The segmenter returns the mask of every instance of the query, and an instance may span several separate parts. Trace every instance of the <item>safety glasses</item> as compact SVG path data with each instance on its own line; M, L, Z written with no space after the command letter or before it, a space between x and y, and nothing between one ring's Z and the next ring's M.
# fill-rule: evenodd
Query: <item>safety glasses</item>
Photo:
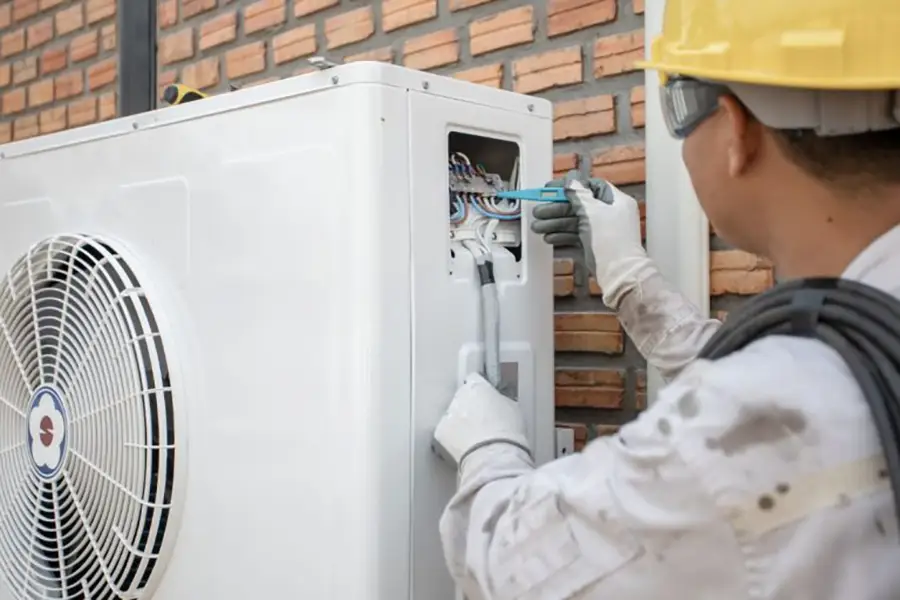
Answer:
M680 140L684 139L717 110L719 98L724 95L729 95L730 91L725 86L684 77L671 77L660 89L662 111L667 128L673 137Z

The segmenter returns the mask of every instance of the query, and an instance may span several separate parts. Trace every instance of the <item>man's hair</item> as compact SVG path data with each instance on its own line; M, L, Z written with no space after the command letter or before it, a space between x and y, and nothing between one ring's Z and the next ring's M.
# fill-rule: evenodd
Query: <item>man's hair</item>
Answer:
M900 128L882 131L830 137L822 137L811 131L774 131L776 139L791 161L816 178L843 188L859 191L863 189L900 185Z

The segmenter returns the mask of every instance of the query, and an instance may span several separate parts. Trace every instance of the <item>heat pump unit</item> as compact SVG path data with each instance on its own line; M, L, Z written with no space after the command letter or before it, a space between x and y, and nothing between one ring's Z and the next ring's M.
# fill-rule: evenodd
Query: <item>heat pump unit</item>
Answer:
M359 62L187 104L0 147L0 576L0 598L219 600L293 598L307 600L451 600L456 593L444 567L437 530L439 515L455 487L455 472L430 449L433 429L463 376L485 364L487 336L473 248L489 249L493 257L500 309L500 385L521 403L539 462L553 457L552 251L529 231L530 207L496 199L495 190L542 185L551 175L551 106L545 101L394 66Z

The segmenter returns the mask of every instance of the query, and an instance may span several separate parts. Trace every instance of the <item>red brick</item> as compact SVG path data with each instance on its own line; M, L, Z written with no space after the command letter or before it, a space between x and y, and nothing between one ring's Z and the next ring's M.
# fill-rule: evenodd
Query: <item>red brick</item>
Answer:
M573 259L569 258L556 258L553 262L553 272L554 276L569 275L574 275L575 264Z
M201 51L232 42L236 39L237 31L237 16L235 12L230 12L213 18L205 22L200 26L198 47Z
M485 4L495 0L450 0L450 10L455 11L462 10Z
M28 115L16 119L13 124L13 138L18 141L34 137L39 135L38 115Z
M39 0L39 10L42 12L61 5L66 3L69 0Z
M558 369L555 375L555 406L562 408L584 408L617 409L622 408L625 394L625 375L620 371L615 371L596 369Z
M91 90L95 90L116 82L118 71L117 59L113 57L93 64L87 69L88 87Z
M617 185L640 183L645 181L645 150L643 144L630 146L618 146L606 149L592 156L592 168L591 173L592 177L599 177Z
M177 71L173 69L162 71L158 74L157 81L159 95L162 96L165 88L177 81Z
M0 56L5 57L13 56L25 50L26 46L26 34L24 28L0 36Z
M383 0L382 7L382 27L385 33L435 18L438 11L437 0Z
M216 8L216 0L182 0L181 9L182 19L187 20L205 12L207 12Z
M13 84L21 84L32 80L36 78L38 73L37 64L37 57L31 56L14 62L12 68L12 80Z
M0 144L4 144L12 141L12 123L9 121L0 122Z
M303 17L337 5L339 4L340 0L294 0L294 13L295 17Z
M67 54L65 46L46 50L42 54L40 60L40 69L42 75L53 73L66 68L67 64Z
M719 250L710 253L710 267L711 271L725 270L744 270L771 269L773 265L768 259L754 254L739 250Z
M116 91L110 91L100 96L98 102L98 118L101 122L115 118L117 114L117 95Z
M160 29L165 29L173 26L177 23L178 17L178 0L160 0L158 6L157 24Z
M261 72L266 69L265 42L259 41L243 45L227 52L225 56L226 66L226 76L230 79L236 79Z
M39 130L40 134L48 134L62 130L67 127L67 110L65 106L53 107L43 111L39 115Z
M624 336L620 325L615 315L610 313L557 313L554 318L555 324L555 347L558 352L592 352L608 354L621 354L624 348Z
M774 284L774 277L771 262L765 258L739 250L722 250L710 252L710 295L715 296L726 294L751 295L764 291Z
M453 75L455 78L496 88L502 87L503 73L503 63L492 64L473 68L458 72Z
M513 46L532 42L534 30L533 7L529 5L516 8L492 15L472 22L469 27L470 47L470 52L474 56Z
M168 35L159 40L159 45L158 58L160 65L167 65L181 61L192 57L194 53L193 36L193 29L186 28L176 33Z
M644 30L638 30L629 33L625 33L601 38L594 43L594 77L599 78L629 72L635 70L635 61L644 59Z
M754 295L767 290L774 284L773 270L767 269L759 270L727 270L715 271L710 274L710 296L717 296L729 294L742 295Z
M547 33L549 37L557 36L614 21L617 15L617 9L616 0L548 0L548 18Z
M645 10L645 0L633 0L633 9L635 14L644 14Z
M568 297L574 295L575 287L575 280L573 275L565 275L561 276L553 276L553 291L555 297Z
M39 47L49 41L53 38L54 31L52 18L47 18L28 26L26 36L28 49Z
M108 19L116 15L117 0L86 0L85 9L87 21L89 25Z
M456 30L451 28L414 38L406 41L403 48L404 59L403 64L408 67L423 70L455 63L459 61L459 44Z
M8 28L12 23L12 5L8 2L4 2L0 7L0 30Z
M216 86L220 83L220 59L216 55L199 61L195 63L185 66L182 72L182 82L186 85L193 87L200 90Z
M645 90L644 86L640 86L633 88L630 94L630 102L631 106L630 110L631 122L633 128L641 128L645 126Z
M277 27L285 23L286 19L286 4L285 0L259 0L243 9L243 16L244 30L245 34L250 34L267 29Z
M557 103L554 108L554 120L553 133L555 141L585 138L603 134L614 133L616 129L616 119L614 99L612 95L601 95L593 97Z
M647 387L646 372L642 371L637 371L635 381L635 410L645 410L647 406Z
M105 52L110 51L115 49L117 44L117 32L115 23L111 23L100 28L100 42L101 50Z
M99 51L98 31L94 30L77 36L70 42L70 57L73 62L79 62L93 57L97 55Z
M345 62L368 61L374 61L392 63L393 61L393 49L390 47L385 47L351 55L344 58Z
M10 63L2 63L0 66L0 88L6 87L11 84L12 78L12 68Z
M375 31L373 14L371 6L364 6L327 19L324 26L325 30L326 45L329 50L360 42L373 36Z
M513 78L515 91L522 93L531 93L582 82L582 52L580 47L576 46L543 53L522 58L513 62Z
M279 65L303 57L313 55L317 49L315 26L313 23L297 27L282 34L276 36L272 39L274 62Z
M3 115L8 115L18 113L25 109L27 102L26 92L25 88L18 88L4 94L0 100Z
M71 127L76 127L96 122L97 118L97 105L96 98L92 97L88 97L71 102L68 106L68 122Z
M595 278L592 275L588 280L588 292L590 296L600 297L603 293Z
M13 20L17 22L25 20L37 14L39 10L39 4L38 0L13 0L12 5L12 14Z
M55 95L58 101L64 99L82 94L84 90L84 74L80 71L73 71L57 76L54 82L55 88Z
M558 154L554 156L553 165L553 174L554 178L560 178L565 176L567 172L578 168L578 155L574 153L567 153L563 154Z
M84 14L83 5L79 2L68 8L60 11L55 15L56 31L58 36L62 36L84 27Z
M52 79L46 79L31 84L28 88L28 101L29 107L40 107L54 102L54 83Z

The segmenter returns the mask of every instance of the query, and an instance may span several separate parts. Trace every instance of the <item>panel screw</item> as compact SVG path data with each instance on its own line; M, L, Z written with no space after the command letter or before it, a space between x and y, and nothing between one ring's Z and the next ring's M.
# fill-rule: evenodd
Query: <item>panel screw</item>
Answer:
M139 126L137 122L133 122L132 124L132 128L135 130L137 130Z
M497 239L497 235L498 234L494 233L492 235L492 240L496 241Z
M534 105L532 104L528 104L527 107L527 109L529 112L533 112L534 110Z
M333 76L331 79L332 84L338 84L339 80L340 79L336 76Z
M422 84L423 89L428 90L430 86L429 87L429 82L425 81L423 81Z
M450 239L455 239L455 232L451 231L450 230L449 237L450 235Z

